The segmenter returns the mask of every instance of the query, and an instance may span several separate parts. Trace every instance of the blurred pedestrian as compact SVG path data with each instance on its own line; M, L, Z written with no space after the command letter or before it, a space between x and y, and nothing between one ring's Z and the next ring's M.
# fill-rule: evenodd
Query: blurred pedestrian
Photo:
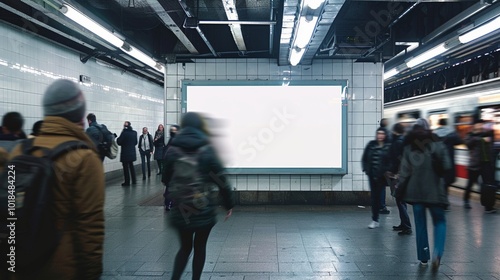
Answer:
M162 181L166 184L173 201L173 207L170 214L170 221L177 231L180 239L180 248L176 256L171 279L175 280L180 279L191 253L194 247L192 279L200 279L206 256L206 246L209 235L216 221L217 200L211 188L216 186L223 200L224 206L227 210L226 219L231 216L233 205L232 192L228 182L223 174L223 167L214 150L209 143L203 120L199 114L191 112L184 115L182 119L180 132L173 140L166 154L165 167Z
M369 142L365 148L362 158L362 169L369 178L370 192L371 198L372 220L368 227L371 229L379 227L379 215L381 200L381 195L382 191L386 186L385 173L387 166L383 166L383 160L387 155L390 145L385 141L386 137L386 130L379 128L376 132L376 139Z
M434 245L432 259L432 267L435 272L438 269L443 255L445 244L446 230L445 207L449 204L447 196L442 186L443 182L441 171L449 170L451 166L447 150L437 135L433 134L429 127L428 122L424 119L420 118L406 137L405 143L409 143L404 148L401 164L399 180L401 185L406 185L406 190L403 196L403 200L413 206L416 236L417 256L420 261L422 266L426 266L431 258L427 230L426 209L429 209L433 221L434 229Z

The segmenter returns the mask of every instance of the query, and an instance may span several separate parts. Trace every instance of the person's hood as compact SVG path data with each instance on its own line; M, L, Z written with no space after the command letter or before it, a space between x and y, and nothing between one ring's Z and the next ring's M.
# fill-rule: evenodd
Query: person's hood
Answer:
M441 138L446 136L453 132L453 130L447 127L442 126L434 130L434 133Z
M195 150L209 143L208 137L201 131L195 128L191 127L185 127L178 132L175 137L172 141L172 145L188 150Z

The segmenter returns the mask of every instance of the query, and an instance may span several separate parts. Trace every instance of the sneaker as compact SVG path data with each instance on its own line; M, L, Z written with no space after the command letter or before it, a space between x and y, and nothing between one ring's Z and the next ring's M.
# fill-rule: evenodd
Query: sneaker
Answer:
M492 209L485 210L485 213L489 213L488 214L492 213L496 213L497 210L494 208L490 208Z
M398 235L402 236L403 235L410 235L412 234L412 230L410 229L403 229L402 231L398 232Z
M421 261L420 264L422 266L427 266L428 265L428 261Z
M380 226L379 223L380 222L373 221L369 224L368 228L372 229L377 228Z
M464 208L467 209L471 209L472 208L469 202L464 202Z
M440 263L440 257L435 258L432 262L432 271L435 272L439 269Z
M385 207L379 210L380 215L381 214L390 214L390 211Z

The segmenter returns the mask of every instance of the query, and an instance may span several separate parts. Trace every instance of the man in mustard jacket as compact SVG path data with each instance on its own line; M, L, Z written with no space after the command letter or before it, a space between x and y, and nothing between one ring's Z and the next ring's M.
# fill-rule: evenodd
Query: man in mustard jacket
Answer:
M56 225L62 234L59 244L55 251L47 260L40 272L20 271L10 275L15 279L65 279L100 279L103 267L102 263L104 232L104 216L103 212L104 196L104 175L103 166L92 141L86 134L84 129L85 100L82 92L74 82L67 80L57 80L47 88L43 97L44 121L40 135L35 138L34 145L51 149L64 142L74 140L81 140L94 149L79 149L70 151L55 160L54 170L57 175L58 184L54 186L53 192L54 204L54 213ZM10 155L10 159L22 153L21 147L17 146ZM40 149L33 154L41 155Z

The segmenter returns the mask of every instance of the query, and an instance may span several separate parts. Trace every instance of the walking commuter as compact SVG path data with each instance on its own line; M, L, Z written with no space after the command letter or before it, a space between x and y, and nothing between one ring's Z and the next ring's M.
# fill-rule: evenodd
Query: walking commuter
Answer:
M156 160L158 168L158 172L157 175L161 175L162 174L162 170L163 156L165 144L164 131L164 126L161 124L159 124L156 132L155 133L153 144L154 144L154 159Z
M130 183L136 184L136 175L133 163L136 159L136 152L135 147L137 144L137 131L133 130L130 122L125 120L124 124L124 128L121 133L117 140L117 144L121 146L120 160L122 163L124 175L124 183L122 183L122 186L130 186Z
M39 280L68 279L84 279L95 280L100 279L103 268L104 216L103 210L104 200L104 171L95 149L76 149L66 152L54 160L53 166L55 173L62 176L55 176L57 183L51 186L52 190L53 217L59 237L59 242L54 252L46 260L39 271L34 269L17 270L13 273L14 279L35 279ZM69 141L84 141L88 146L93 147L92 140L87 136L84 130L84 120L86 104L84 96L77 84L71 81L61 79L54 82L47 88L43 96L43 105L44 117L40 135L34 138L33 146L50 149ZM11 159L23 153L21 145L17 145L10 155ZM43 150L39 149L32 153L36 156L43 156Z
M379 227L379 215L381 200L381 192L386 186L385 174L386 168L382 163L383 159L387 155L390 145L385 141L386 137L385 129L378 128L376 132L376 139L369 142L365 148L362 158L362 169L369 178L370 191L371 198L372 220L368 227L371 229Z
M495 186L494 171L494 164L492 148L492 138L491 131L485 131L483 127L483 120L479 120L474 124L472 132L466 136L465 142L469 150L468 180L463 199L464 201L464 206L467 210L471 208L469 200L472 187L478 180L480 175L482 180L481 191L481 200L484 207L486 213L493 213L497 211L494 207L495 201L494 197L496 192L493 192L492 197L486 197L484 188Z
M404 147L399 179L400 180L400 187L406 185L406 190L403 196L403 200L413 206L413 212L415 225L417 252L417 256L420 261L422 266L426 266L431 258L428 238L426 213L426 209L429 209L433 221L434 229L434 245L432 255L432 267L435 272L438 269L443 255L445 245L446 231L445 207L449 204L445 191L443 187L441 171L450 169L451 166L447 150L444 145L435 134L432 133L426 120L420 117L404 141L409 144Z
M0 126L0 140L14 141L21 139L26 139L27 137L22 128L24 123L24 119L19 112L8 112L3 116L2 121L2 126Z
M198 113L189 112L183 116L181 123L182 130L172 141L171 145L166 154L165 167L162 180L166 185L173 199L173 207L170 214L170 221L177 231L180 241L180 248L175 258L173 271L171 279L176 280L180 279L191 253L194 247L192 279L200 279L205 262L207 241L212 228L216 222L217 199L210 190L214 187L218 187L224 206L227 210L226 219L231 216L233 205L232 192L228 182L223 174L223 166L210 143L206 134L203 120ZM187 164L188 161L194 161L198 164ZM186 161L186 157L192 159ZM197 174L192 176L189 174Z
M388 165L388 170L385 176L391 180L389 180L391 184L395 183L397 177L398 177L401 160L403 152L404 144L403 140L405 129L403 125L397 122L393 127L393 133L392 142L390 147L384 164ZM396 226L393 226L393 230L399 231L398 235L407 235L412 233L411 224L407 209L407 204L399 198L396 198L396 204L398 209L400 220L400 224Z
M455 131L447 127L447 119L442 118L444 119L440 119L438 123L439 127L434 130L434 132L443 142L447 149L450 161L452 168L448 170L448 171L444 176L444 186L447 196L449 192L449 186L454 183L456 179L455 162L455 146L458 145L464 144L464 142L458 135ZM449 211L449 206L445 210Z
M147 127L144 127L142 132L143 132L139 138L139 146L138 144L141 160L141 165L143 177L144 178L141 179L146 180L146 174L145 172L147 164L148 178L151 176L151 171L150 162L151 156L154 152L153 138L152 137L149 133Z
M40 133L41 128L43 124L43 120L39 120L33 124L32 131L28 137L29 138L33 138L39 135Z

